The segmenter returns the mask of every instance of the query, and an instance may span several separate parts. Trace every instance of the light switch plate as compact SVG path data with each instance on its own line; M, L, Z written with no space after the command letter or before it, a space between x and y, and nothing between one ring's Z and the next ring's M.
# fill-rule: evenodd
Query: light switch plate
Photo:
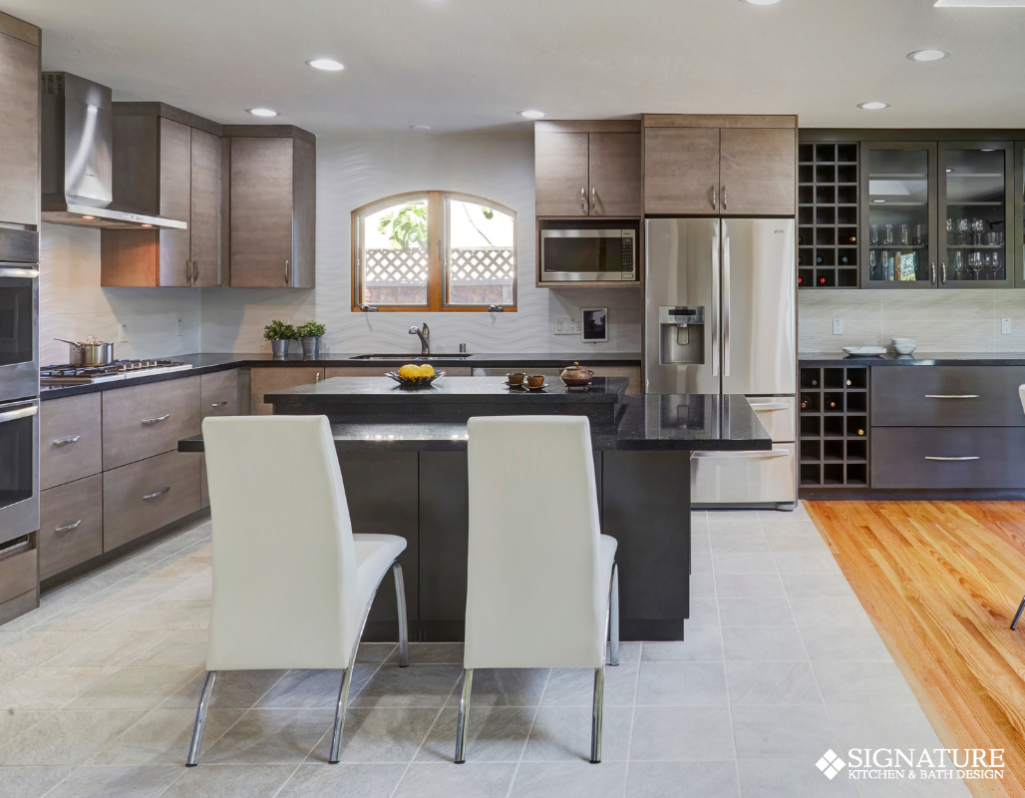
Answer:
M843 323L842 319L833 319L833 329L832 331L834 335L843 335Z
M1009 318L1001 319L1001 334L1006 335L1011 335L1011 321Z
M582 330L580 319L565 317L555 319L553 325L553 331L555 335L580 335Z

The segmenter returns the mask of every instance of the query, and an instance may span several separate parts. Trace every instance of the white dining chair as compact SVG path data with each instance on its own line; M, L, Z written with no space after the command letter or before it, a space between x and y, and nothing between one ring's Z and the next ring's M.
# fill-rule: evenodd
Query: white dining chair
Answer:
M1014 631L1025 609L1025 597L1024 595L1021 601L1012 621L1010 628ZM1023 408L1023 412L1025 412L1025 385L1021 385L1019 388L1019 397Z
M589 423L585 416L472 417L468 423L469 537L463 688L458 712L455 763L464 763L473 673L476 668L594 668L591 762L600 762L606 639L611 634L610 665L619 665L618 575L615 559L617 540L601 533Z
M205 683L200 698L186 765L196 766L216 673L223 670L288 669L343 669L329 759L332 764L339 762L344 717L359 641L378 588L390 569L394 576L397 601L401 667L408 666L408 634L402 569L396 559L407 546L403 536L352 533L345 491L328 420L323 416L208 417L202 425L212 518L213 584Z

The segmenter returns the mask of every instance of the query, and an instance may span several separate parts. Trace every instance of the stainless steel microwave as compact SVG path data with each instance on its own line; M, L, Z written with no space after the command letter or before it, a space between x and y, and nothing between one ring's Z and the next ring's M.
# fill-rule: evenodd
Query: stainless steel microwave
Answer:
M546 229L541 231L541 282L620 281L637 280L636 231L631 229Z

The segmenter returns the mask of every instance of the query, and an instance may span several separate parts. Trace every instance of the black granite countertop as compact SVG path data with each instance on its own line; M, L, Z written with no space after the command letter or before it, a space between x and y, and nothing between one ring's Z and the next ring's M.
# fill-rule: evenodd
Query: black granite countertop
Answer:
M641 451L767 451L772 449L771 439L745 398L739 395L725 396L691 394L624 396L621 405L622 411L614 424L590 426L594 450ZM336 449L340 452L386 451L465 451L467 432L466 422L380 423L332 423ZM179 451L203 452L202 435L179 441Z
M841 352L799 353L798 358L801 365L813 367L825 367L841 365L892 366L1025 366L1025 353L971 353L965 352L943 353L916 352L910 355L901 355L891 352L878 356L862 356L848 355Z
M411 352L406 359L384 360L357 359L358 353L343 353L323 354L314 359L305 359L299 354L292 354L285 358L275 358L269 353L207 353L203 354L176 355L166 358L191 365L191 369L155 375L144 375L99 383L59 387L41 386L41 399L46 400L192 376L235 368L296 367L314 367L337 368L379 366L396 368L406 362L418 362L419 354ZM431 365L440 368L460 366L483 368L561 368L576 362L587 365L640 367L642 358L639 353L596 353L477 353L461 358L430 360Z

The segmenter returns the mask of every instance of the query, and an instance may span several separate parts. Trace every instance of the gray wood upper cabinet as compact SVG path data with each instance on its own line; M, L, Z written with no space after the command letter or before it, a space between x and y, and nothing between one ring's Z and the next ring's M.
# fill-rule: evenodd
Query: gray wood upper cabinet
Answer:
M0 110L0 187L0 223L36 226L40 221L40 73L39 29L0 13Z
M747 117L743 116L696 116L652 115L644 117L644 213L649 214L671 214L705 216L795 215L796 211L797 146L796 116Z
M186 230L104 230L101 235L101 286L214 286L222 284L221 261L221 149L219 136L186 123L191 120L204 125L212 124L158 103L114 103L114 130L113 181L114 201L117 205L188 222Z
M315 284L315 145L311 135L295 128L253 127L245 137L232 134L230 152L230 286L235 287L280 287L313 288ZM238 129L226 127L226 134Z
M639 123L630 121L582 122L540 122L535 124L535 214L539 217L634 217L641 215L641 141Z

